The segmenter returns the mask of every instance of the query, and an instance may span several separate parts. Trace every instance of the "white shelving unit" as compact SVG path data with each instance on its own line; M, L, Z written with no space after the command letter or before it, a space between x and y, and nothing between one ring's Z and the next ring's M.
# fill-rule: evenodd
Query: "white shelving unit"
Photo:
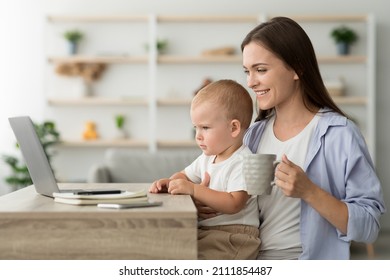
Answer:
M96 141L83 141L71 139L62 144L68 147L99 147L118 146L122 147L147 148L152 152L160 148L195 147L195 143L191 138L189 124L187 136L164 139L161 131L175 129L176 124L171 122L169 128L164 127L162 118L169 114L174 121L187 117L192 93L199 81L191 81L191 77L182 80L174 79L177 72L187 72L195 77L202 69L215 68L217 75L220 68L234 68L241 73L241 55L238 48L243 36L260 21L272 17L272 15L229 16L229 15L192 16L158 15L153 14L141 16L67 16L57 15L47 17L49 25L63 24L62 29L79 24L86 25L97 24L97 28L107 25L111 26L119 24L130 25L134 24L143 29L142 38L134 37L138 46L146 42L151 46L155 46L158 38L166 36L173 48L168 54L158 54L156 48L150 48L147 53L137 50L131 51L132 54L103 54L89 53L72 56L65 56L54 47L48 54L48 65L54 65L61 63L103 63L110 66L106 71L111 71L111 67L130 65L144 68L147 76L143 91L136 95L120 96L113 94L103 94L90 97L70 97L57 95L55 88L47 88L49 105L53 108L84 108L98 107L103 115L106 108L139 107L143 110L147 120L143 124L149 133L143 138L132 138L122 141L103 139ZM321 69L324 74L338 72L338 76L346 76L347 90L345 96L334 97L336 102L356 119L366 137L371 152L374 159L375 134L375 21L373 15L321 15L299 16L289 16L303 25L312 40L316 50ZM330 28L341 24L356 25L359 30L359 46L350 56L338 56L329 35ZM201 48L212 48L218 44L223 45L229 44L228 37L232 37L237 48L236 54L232 55L211 56L201 55L197 45ZM168 91L171 84L179 90L185 89L186 93L168 95L161 94ZM358 69L358 74L351 78L347 74ZM238 37L234 39L234 26L238 26ZM195 37L199 35L209 36L210 40ZM49 70L47 75L55 75L54 71ZM230 36L222 36L223 29ZM183 36L180 32L186 32L188 37ZM215 29L215 35L209 35ZM233 78L228 76L216 78ZM364 86L353 86L356 83ZM233 79L238 76L235 72ZM183 111L187 115L182 117ZM201 32L206 28L207 32ZM245 82L245 76L241 81ZM185 86L192 82L191 86ZM319 40L323 41L316 45Z
M375 17L371 14L363 15L329 15L307 16L290 16L295 20L304 26L315 26L317 29L319 25L326 26L328 34L324 34L329 35L331 28L341 25L348 25L357 30L359 39L354 50L351 54L346 56L330 55L325 46L316 45L316 34L309 28L308 33L312 40L316 50L321 70L329 66L333 66L333 70L337 68L338 76L346 76L348 72L354 73L345 79L347 85L345 95L332 97L335 101L360 127L366 139L372 157L375 163L376 124L375 117L376 106L375 67L376 57L375 59L376 38ZM322 74L326 77L326 69ZM359 73L355 76L355 70Z

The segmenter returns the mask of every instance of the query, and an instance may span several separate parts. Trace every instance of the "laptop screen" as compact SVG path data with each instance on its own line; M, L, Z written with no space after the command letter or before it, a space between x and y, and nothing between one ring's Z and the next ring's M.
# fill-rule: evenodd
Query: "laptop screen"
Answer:
M53 197L53 192L60 192L53 172L45 152L35 130L34 125L29 116L22 116L18 117L12 117L8 119L12 128L28 169L35 188L38 193L46 196Z

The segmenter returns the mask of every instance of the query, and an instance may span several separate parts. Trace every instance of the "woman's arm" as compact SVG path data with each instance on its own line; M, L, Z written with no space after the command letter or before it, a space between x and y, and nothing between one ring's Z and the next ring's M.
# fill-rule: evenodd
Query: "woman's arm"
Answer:
M348 227L348 208L346 204L320 188L316 185L311 182L311 185L306 192L306 194L301 198L305 201L313 208L324 218L329 222L336 228L341 232L346 235Z
M282 161L278 166L275 173L275 182L278 187L280 187L285 195L290 197L301 198L313 208L323 217L335 227L343 233L347 235L348 221L348 208L346 204L320 188L312 182L301 168L289 160L286 155L283 154Z

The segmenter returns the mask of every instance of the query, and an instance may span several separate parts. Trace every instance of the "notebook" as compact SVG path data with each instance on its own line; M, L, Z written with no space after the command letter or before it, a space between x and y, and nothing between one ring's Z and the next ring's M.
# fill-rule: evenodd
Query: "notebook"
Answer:
M41 143L35 130L33 122L29 116L10 117L9 120L10 124L20 148L27 167L31 178L35 187L36 192L44 196L53 197L53 193L58 193L65 192L69 193L100 194L121 193L121 190L104 189L100 190L77 189L67 190L60 190L48 159Z

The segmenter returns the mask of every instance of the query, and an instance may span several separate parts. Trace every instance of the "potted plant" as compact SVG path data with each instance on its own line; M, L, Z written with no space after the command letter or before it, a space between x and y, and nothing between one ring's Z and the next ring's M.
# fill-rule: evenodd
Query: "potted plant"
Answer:
M125 138L127 137L126 132L124 129L125 117L124 115L120 114L119 114L115 116L115 121L118 133L118 138L121 139Z
M331 31L331 35L337 45L338 49L338 53L341 55L345 55L349 54L349 46L355 42L357 41L358 37L357 33L353 30L350 28L346 26L341 26L336 28Z
M165 52L168 46L168 40L164 39L157 39L156 43L156 47L158 54L161 54ZM149 50L149 44L145 44L145 49L148 50Z
M63 34L65 39L69 42L69 47L70 47L69 51L72 55L77 53L78 49L78 45L80 41L83 37L83 33L81 31L77 30L68 30Z
M168 44L168 41L163 39L159 39L158 41L157 39L156 47L159 54L160 52L160 54L165 52L167 48Z
M9 155L3 155L3 159L5 163L9 166L11 170L11 174L5 178L5 181L12 187L16 190L27 186L32 184L32 182L27 166L16 157ZM34 127L41 142L45 153L48 158L49 162L50 162L52 155L47 148L59 142L60 136L59 132L56 129L54 122L46 121L41 124L35 124L34 122ZM17 149L19 147L17 143L16 145Z

